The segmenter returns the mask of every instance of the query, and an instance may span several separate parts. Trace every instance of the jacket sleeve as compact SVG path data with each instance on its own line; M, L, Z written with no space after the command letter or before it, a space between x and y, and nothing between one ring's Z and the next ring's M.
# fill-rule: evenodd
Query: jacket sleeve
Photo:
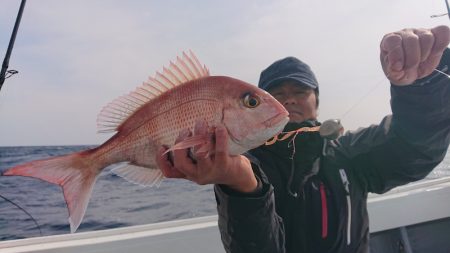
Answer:
M215 190L218 213L218 223L222 241L226 252L241 253L271 253L275 252L280 253L285 253L284 242L284 229L281 219L276 213L275 208L273 188L268 182L262 171L254 164L253 169L258 180L262 184L259 191L250 195L236 192L222 185L215 185L214 190Z
M408 86L397 86L391 85L391 101L392 115L385 117L380 124L348 133L337 140L329 143L326 155L333 156L335 161L341 166L347 166L365 188L370 192L383 193L397 186L424 178L437 165L444 159L450 140L450 79L443 74L436 71L429 76L419 80ZM446 48L438 69L448 73L450 66L450 50Z

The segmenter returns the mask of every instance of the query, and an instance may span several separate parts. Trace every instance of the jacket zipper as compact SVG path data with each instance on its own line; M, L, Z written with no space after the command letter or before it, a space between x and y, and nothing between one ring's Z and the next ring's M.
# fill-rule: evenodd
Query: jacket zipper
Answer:
M327 236L328 232L328 214L327 201L325 187L322 181L320 184L320 189L322 208L322 237L324 240Z
M350 245L351 241L351 213L352 209L351 204L351 200L349 186L350 184L348 180L347 175L344 169L340 169L339 172L346 192L347 208L347 245Z

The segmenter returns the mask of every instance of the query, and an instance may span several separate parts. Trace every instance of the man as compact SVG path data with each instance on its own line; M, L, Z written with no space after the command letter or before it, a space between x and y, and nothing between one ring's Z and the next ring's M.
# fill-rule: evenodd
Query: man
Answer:
M358 252L369 252L369 228L366 204L368 192L383 193L397 186L423 178L444 158L450 141L450 81L445 75L435 72L436 68L447 73L450 65L450 50L446 49L450 41L450 31L448 27L441 26L431 29L407 29L385 35L381 43L381 64L386 75L391 82L392 99L391 104L393 114L384 118L380 124L346 134L335 140L325 140L316 132L298 134L295 138L251 150L247 156L229 156L227 152L227 133L223 126L218 126L215 133L216 139L215 155L211 157L199 156L194 162L186 150L174 150L172 166L167 156L163 156L164 147L157 156L158 164L166 177L184 178L202 184L214 183L219 215L219 227L226 252ZM319 90L318 83L313 73L307 65L294 57L288 57L274 63L261 73L259 87L266 90L284 105L290 114L290 120L284 131L321 125L316 121ZM194 135L206 131L204 124L198 123L194 130ZM191 133L185 131L176 141L181 141Z

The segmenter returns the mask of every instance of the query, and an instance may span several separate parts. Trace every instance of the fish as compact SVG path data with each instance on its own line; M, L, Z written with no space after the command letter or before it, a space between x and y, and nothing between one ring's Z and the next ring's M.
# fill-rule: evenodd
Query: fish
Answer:
M61 186L69 215L70 232L75 233L82 221L96 180L103 169L111 165L116 165L111 172L133 183L145 186L158 186L164 177L155 160L157 150L162 146L169 146L172 150L197 146L207 150L211 147L209 137L187 139L174 146L176 138L181 130L192 129L197 122L204 121L211 128L220 124L226 128L229 134L228 148L230 155L238 155L264 144L266 140L281 132L289 120L288 113L284 107L266 91L244 81L227 76L211 76L207 67L201 64L193 51L184 52L168 65L144 82L133 91L117 98L105 106L98 115L97 121L98 133L116 132L113 136L97 147L65 155L33 161L10 168L3 172L2 176L20 176L36 178Z

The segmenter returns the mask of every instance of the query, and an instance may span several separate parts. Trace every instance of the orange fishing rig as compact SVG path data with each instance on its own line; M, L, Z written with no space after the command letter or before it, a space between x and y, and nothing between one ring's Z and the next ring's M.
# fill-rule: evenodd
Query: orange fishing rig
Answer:
M290 141L293 141L298 134L304 132L319 132L322 137L326 139L333 140L339 137L344 131L343 127L338 119L331 119L323 122L322 125L313 127L302 127L298 129L292 131L286 132L282 132L265 142L265 145L271 145L279 141L283 141L289 138L294 135L294 138Z
M283 141L294 135L294 139L296 135L302 132L316 132L320 130L320 126L315 126L317 127L303 127L296 130L291 131L287 132L282 132L279 134L273 137L267 141L266 140L265 145L271 145L278 141Z
M265 142L266 146L272 145L278 141L283 141L293 136L295 136L289 141L288 146L291 147L292 145L293 149L291 157L292 160L296 152L295 147L295 140L297 135L304 132L319 132L320 136L325 139L332 140L336 139L343 134L344 130L343 126L341 125L340 120L335 119L331 119L323 122L321 126L307 127L302 127L298 129L292 131L286 132L282 132Z
M294 135L294 137L289 141L288 146L289 147L293 146L293 149L292 154L290 158L293 159L296 152L295 145L295 141L296 137L299 133L306 132L315 132L320 131L320 126L315 126L317 127L302 127L296 130L291 131L287 132L282 132L279 134L266 141L265 145L268 146L268 145L272 145L278 141L283 141Z

